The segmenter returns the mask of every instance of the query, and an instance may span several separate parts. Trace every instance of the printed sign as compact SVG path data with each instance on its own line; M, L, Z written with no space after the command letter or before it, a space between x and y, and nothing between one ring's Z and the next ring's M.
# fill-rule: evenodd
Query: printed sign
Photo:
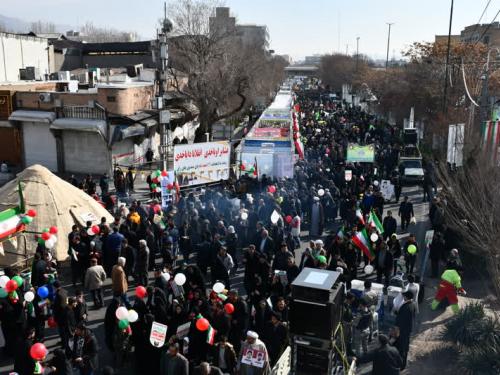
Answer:
M247 365L256 367L261 368L263 368L266 360L266 353L263 351L257 349L247 348L244 352L242 356L241 362Z
M173 186L169 191L168 186L170 185L174 185L175 179L175 175L173 171L169 171L167 172L167 176L162 176L160 180L161 190L161 195L162 207L165 208L173 201L173 193L174 191Z
M153 346L158 347L160 347L164 345L166 337L168 327L165 325L157 322L153 322L150 335L150 342Z
M347 150L347 162L364 162L373 163L375 158L375 149L373 145L369 145L363 146L355 144L349 144Z
M176 145L174 148L174 171L180 186L196 185L229 179L230 157L230 144L225 140L220 142L213 142L199 143L187 145Z
M179 326L177 329L176 335L179 340L184 339L182 338L187 337L190 328L191 322L187 322Z
M345 180L348 182L352 180L352 170L345 170Z
M380 190L384 199L384 200L389 201L391 200L395 193L394 190L394 185L391 184L390 180L382 180L380 184Z

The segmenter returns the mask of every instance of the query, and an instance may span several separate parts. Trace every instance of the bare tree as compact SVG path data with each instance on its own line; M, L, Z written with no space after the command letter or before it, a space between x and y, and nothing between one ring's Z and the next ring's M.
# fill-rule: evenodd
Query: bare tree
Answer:
M31 23L30 26L31 31L36 34L51 33L55 33L56 31L56 27L54 23L50 22L46 22L39 20Z
M119 42L130 42L135 41L139 38L136 32L126 31L121 31L111 28L107 28L99 27L95 26L92 22L88 21L81 27L80 31L83 35L84 40L91 43Z
M212 124L218 121L239 113L250 101L252 94L258 91L256 85L265 72L272 68L269 62L270 58L262 47L243 44L234 27L227 27L210 23L209 15L214 15L216 3L204 0L180 0L171 6L169 13L173 20L175 37L170 38L171 71L175 89L189 98L196 104L200 112L199 116L200 124L195 136L195 141L203 141L205 132L211 133ZM178 72L187 77L188 83L182 88L178 80Z

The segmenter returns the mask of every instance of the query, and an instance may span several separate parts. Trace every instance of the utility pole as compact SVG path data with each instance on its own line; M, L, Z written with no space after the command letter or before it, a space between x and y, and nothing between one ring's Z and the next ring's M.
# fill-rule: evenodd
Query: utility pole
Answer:
M358 72L359 56L359 41L360 37L357 37L356 40L356 72Z
M168 67L168 44L167 42L168 34L172 29L172 23L167 17L166 2L164 5L164 17L161 28L157 33L157 39L153 43L153 57L156 64L156 81L158 85L158 91L155 100L155 108L159 110L160 136L160 144L159 151L162 170L167 170L168 151L167 128L170 123L170 111L164 110L165 94L167 89Z
M451 4L449 22L449 30L447 44L447 52L445 68L444 86L443 101L443 112L447 113L447 95L448 85L449 63L450 54L451 36L452 20L453 14L454 0L451 0Z
M389 56L390 39L391 33L391 26L395 23L386 23L388 26L388 36L387 45L386 62L386 72L388 68Z

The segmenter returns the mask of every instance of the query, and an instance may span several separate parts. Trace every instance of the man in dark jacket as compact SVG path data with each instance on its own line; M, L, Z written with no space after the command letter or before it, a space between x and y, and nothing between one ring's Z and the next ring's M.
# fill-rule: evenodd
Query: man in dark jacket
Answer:
M201 362L200 365L194 368L194 374L197 375L223 375L222 370L217 367L211 365L207 362Z
M74 341L72 353L73 362L75 363L76 367L80 369L82 375L89 375L94 374L98 367L98 351L99 349L96 337L94 335L91 330L86 327L84 323L80 323L75 330Z
M188 360L184 356L179 353L179 344L170 344L167 352L162 354L160 365L160 375L189 375L189 365Z
M405 231L409 224L411 219L414 215L413 204L408 200L408 196L405 196L403 201L400 206L399 211L399 215L401 218L401 228L404 232Z
M378 348L368 353L359 359L358 363L373 362L372 375L399 375L402 368L402 360L396 348L392 347L389 343L389 339L386 335L380 334L378 338L380 345Z
M399 338L400 346L399 350L402 360L402 365L401 369L404 369L406 366L407 355L409 350L410 338L414 323L415 313L415 305L413 302L413 294L411 291L403 292L404 302L400 308L396 320L395 325L399 328L400 334Z
M263 340L268 350L270 361L271 367L275 364L288 345L289 340L288 329L281 321L282 318L280 313L276 312L271 312L271 319L265 329L264 334Z
M396 219L392 216L392 212L393 211L389 210L387 212L387 216L383 220L384 238L385 241L388 237L389 239L393 233L396 233L397 228L397 224Z

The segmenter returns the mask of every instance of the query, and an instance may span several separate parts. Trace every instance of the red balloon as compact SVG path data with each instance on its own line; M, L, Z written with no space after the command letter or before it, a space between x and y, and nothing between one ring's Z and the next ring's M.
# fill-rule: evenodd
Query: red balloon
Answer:
M91 228L93 233L97 235L98 233L99 235L100 229L98 225L97 225L93 225Z
M161 172L161 176L166 177L168 176L168 172L164 170Z
M153 207L154 212L156 213L160 213L161 211L161 205L157 204Z
M36 210L32 209L28 210L26 214L28 215L26 216L35 217L37 214Z
M31 346L30 351L30 356L36 361L43 361L47 354L47 349L44 344L40 343L36 343Z
M147 291L145 287L143 286L137 286L135 293L136 297L142 299L146 297L147 295Z
M235 309L233 304L229 303L225 304L224 308L226 313L228 314L232 314L233 313Z
M287 215L285 218L286 223L290 224L291 223L293 219L291 215Z
M57 234L58 232L58 228L56 226L52 226L51 228L50 226L49 233L53 234Z
M47 320L47 324L49 328L53 328L57 327L57 324L53 316L50 316Z
M172 190L174 186L172 186L174 185L170 183L167 185L167 188L168 190Z
M6 284L4 289L9 293L14 292L16 289L17 291L18 286L17 282L15 280L11 279Z
M48 232L44 232L41 234L41 238L45 241L46 241L50 238L51 234Z
M240 166L240 170L245 171L246 168L244 164L241 164Z
M276 191L276 187L274 185L270 185L268 188L268 191L271 193L275 193Z
M208 320L204 318L201 318L196 321L196 328L200 331L205 331L209 329L210 324Z

